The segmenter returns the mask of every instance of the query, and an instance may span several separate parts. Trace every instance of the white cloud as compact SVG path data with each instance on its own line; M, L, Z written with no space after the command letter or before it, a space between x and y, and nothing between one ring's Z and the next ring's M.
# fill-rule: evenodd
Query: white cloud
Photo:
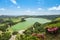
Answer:
M17 4L16 0L10 0L13 4Z
M34 11L32 11L32 13L37 13Z
M35 11L27 10L24 12L31 13L37 13Z
M35 15L36 12L31 10L26 10L24 13L24 15Z
M60 10L60 5L56 7L52 7L47 10Z
M38 8L38 10L42 10L42 8Z
M20 6L17 6L17 8L20 8Z
M5 9L4 8L0 8L0 11L4 11Z
M26 12L31 12L31 10L27 10Z

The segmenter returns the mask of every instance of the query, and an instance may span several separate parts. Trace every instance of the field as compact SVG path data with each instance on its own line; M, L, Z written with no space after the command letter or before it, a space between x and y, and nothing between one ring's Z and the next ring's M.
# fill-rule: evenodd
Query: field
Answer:
M43 24L47 22L50 22L51 20L40 18L29 18L25 19L27 21L21 22L11 27L10 30L16 31L23 30L24 30L32 26L35 22L39 22L39 23Z

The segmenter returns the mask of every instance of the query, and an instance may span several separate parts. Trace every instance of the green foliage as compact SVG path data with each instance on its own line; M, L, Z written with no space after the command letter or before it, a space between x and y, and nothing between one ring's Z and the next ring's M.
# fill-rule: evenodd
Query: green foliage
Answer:
M30 36L26 35L22 35L18 34L16 37L16 40L38 40L38 38L34 36L28 35Z
M38 22L37 22L32 26L36 29L35 30L34 29L35 33L43 32L44 28L43 30L42 24L41 24Z
M6 18L0 18L0 31L4 31L3 32L7 30L7 28L8 28L18 23L20 21L18 19L20 18L16 18L8 17Z
M23 16L21 19L21 22L24 22L25 20Z
M17 24L11 27L12 30L14 31L25 30L30 28L28 27L33 27L34 23L37 22L42 24L48 22L49 22L51 21L46 19L40 18L26 18L26 21L24 22L20 22Z
M42 28L40 23L37 22L33 24L32 27L31 27L24 31L26 32L23 32L27 35L29 35L33 33L38 33L43 31L41 30Z
M60 17L57 18L55 20L59 21L57 20L60 20Z
M36 22L33 26L29 28L25 31L25 35L30 34L31 35L31 33L40 33L38 32L42 33L41 32L46 34L46 36L47 38L44 40L53 40L57 39L58 37L58 40L59 40L58 36L57 38L53 36L57 36L58 35L60 31L60 19L57 20L54 20L50 22L43 24L40 25L40 24ZM48 35L50 35L46 33L46 29L44 29L48 27L50 28L55 27L59 28L58 32L57 30L57 34L55 34L51 35L47 37L47 34ZM25 40L29 39L28 40L34 40L32 36L32 38L33 39L30 38L31 36L29 37L28 35L28 38ZM33 30L33 28L34 28L34 29ZM55 32L54 31L54 33L55 33ZM55 38L56 39L54 39L54 38Z
M60 20L56 19L57 20L54 20L48 23L46 23L42 26L44 26L44 28L50 27L48 28L56 27L60 27Z
M0 26L0 30L3 31L7 31L5 30L9 27L6 25L2 26Z
M0 22L3 22L3 23L0 23L0 30L4 32L2 34L0 34L0 40L9 40L11 36L11 33L10 32L6 32L7 29L9 24L11 26L16 24L20 22L22 22L22 24L21 25L23 25L22 27L25 27L26 28L25 26L27 26L28 25L28 23L30 24L31 23L31 24L33 24L31 27L25 30L24 35L20 35L20 34L18 34L18 32L15 31L12 33L13 35L18 35L16 36L16 40L42 40L37 38L36 36L32 36L31 34L33 33L37 33L38 34L38 33L46 33L46 30L45 27L49 26L48 27L57 27L60 28L60 18L58 18L54 20L52 22L49 22L44 24L40 24L40 23L35 21L35 23L33 22L35 19L31 21L31 20L29 19L30 20L30 23L29 22L27 22L27 25L24 26L24 22L23 21L25 21L25 19L24 18L13 18L12 16L11 18L6 18L6 19L4 18L3 19L0 19ZM46 34L47 37L46 40L53 40L54 38L52 35L50 36L48 34ZM1 26L1 24L5 24ZM20 24L18 26L20 26ZM18 28L18 29L21 30ZM20 19L18 20L18 19ZM60 31L60 29L59 30ZM51 18L51 17L50 17ZM37 19L38 20L38 19ZM40 21L40 20L39 20ZM45 20L44 20L45 21ZM33 23L34 23L34 24ZM17 26L16 26L17 27ZM14 28L14 27L13 27ZM54 34L53 34L54 35ZM48 35L48 36L47 35ZM59 37L60 37L60 36Z
M11 34L15 35L18 34L18 33L19 32L15 31Z
M0 40L9 40L11 36L10 32L2 32L4 33L0 34Z

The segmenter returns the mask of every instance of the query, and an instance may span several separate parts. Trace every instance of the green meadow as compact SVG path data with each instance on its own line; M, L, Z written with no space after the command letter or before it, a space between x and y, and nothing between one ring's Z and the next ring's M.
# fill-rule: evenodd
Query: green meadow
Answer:
M27 21L21 22L11 27L10 30L15 31L24 30L32 26L35 22L39 22L39 23L43 24L47 22L48 22L52 21L47 19L41 18L26 18L25 20Z

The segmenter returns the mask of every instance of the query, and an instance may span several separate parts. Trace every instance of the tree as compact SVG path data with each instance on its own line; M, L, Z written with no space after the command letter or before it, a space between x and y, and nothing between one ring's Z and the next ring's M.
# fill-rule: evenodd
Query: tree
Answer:
M9 27L5 24L2 26L0 26L0 30L4 32L5 31L7 31L5 30Z
M11 36L11 33L9 32L3 32L0 36L0 40L9 40Z
M23 16L21 19L21 22L25 21L25 18Z
M16 40L37 40L39 39L35 36L28 35L30 36L26 35L22 35L19 34L16 36Z

